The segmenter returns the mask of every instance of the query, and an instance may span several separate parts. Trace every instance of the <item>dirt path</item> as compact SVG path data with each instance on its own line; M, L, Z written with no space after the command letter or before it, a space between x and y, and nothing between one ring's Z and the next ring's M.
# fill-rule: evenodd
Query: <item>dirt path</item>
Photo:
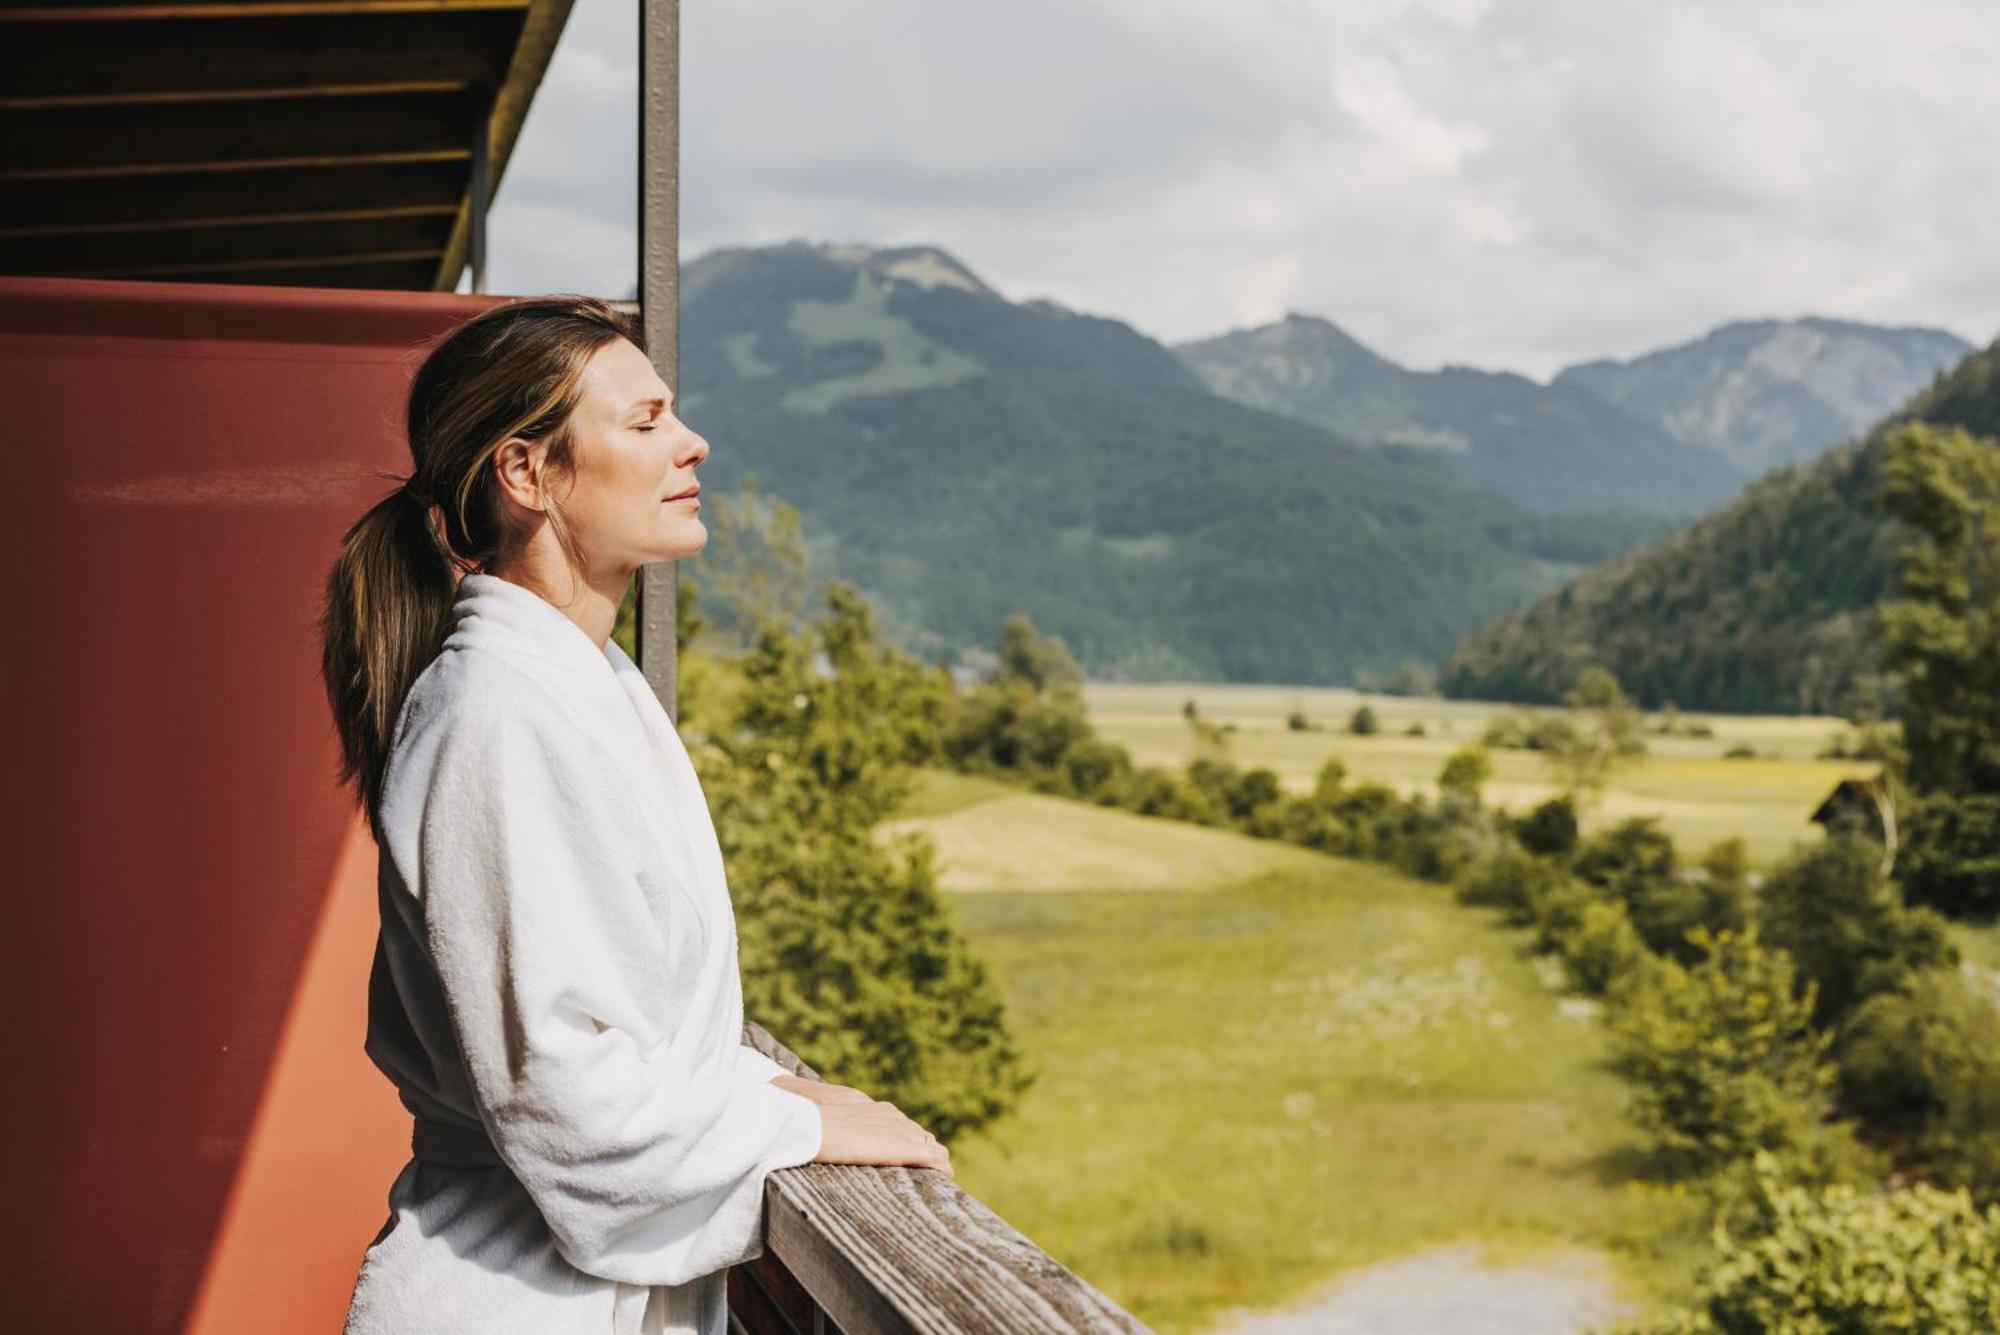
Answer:
M1473 1245L1440 1248L1349 1272L1316 1297L1284 1311L1230 1314L1210 1330L1212 1335L1582 1335L1593 1328L1605 1328L1634 1314L1617 1296L1616 1278L1607 1260L1592 1252L1569 1252L1520 1264L1488 1266Z

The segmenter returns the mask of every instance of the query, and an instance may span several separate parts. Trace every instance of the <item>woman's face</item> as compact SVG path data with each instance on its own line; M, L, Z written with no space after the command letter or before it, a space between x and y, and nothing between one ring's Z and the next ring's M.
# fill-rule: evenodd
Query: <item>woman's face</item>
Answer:
M558 478L552 485L588 568L615 572L690 555L704 547L709 533L701 521L695 467L709 455L708 443L676 417L674 397L640 347L619 337L596 351L583 372L580 397L571 419L574 484Z

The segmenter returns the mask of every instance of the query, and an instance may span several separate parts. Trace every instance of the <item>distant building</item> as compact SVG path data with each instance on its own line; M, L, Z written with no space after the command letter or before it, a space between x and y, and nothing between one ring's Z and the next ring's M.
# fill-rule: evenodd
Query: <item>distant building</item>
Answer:
M1896 845L1896 827L1893 797L1885 783L1878 779L1849 777L1840 781L1811 815L1811 821L1823 826L1830 834L1839 829L1857 829L1885 845L1885 866L1892 863Z

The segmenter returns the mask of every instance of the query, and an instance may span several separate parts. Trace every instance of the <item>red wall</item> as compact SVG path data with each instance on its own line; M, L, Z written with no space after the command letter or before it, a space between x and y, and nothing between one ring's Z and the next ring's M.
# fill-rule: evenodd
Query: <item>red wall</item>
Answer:
M375 924L373 842L334 779L338 752L317 670L316 620L324 579L344 529L409 466L400 410L421 342L494 300L437 294L0 278L0 414L14 504L4 522L9 585L0 689L6 732L6 924L0 940L0 996L10 1048L0 1096L8 1164L4 1201L5 1326L21 1331L336 1331L362 1252L386 1217L386 1190L407 1155L408 1118L361 1048Z

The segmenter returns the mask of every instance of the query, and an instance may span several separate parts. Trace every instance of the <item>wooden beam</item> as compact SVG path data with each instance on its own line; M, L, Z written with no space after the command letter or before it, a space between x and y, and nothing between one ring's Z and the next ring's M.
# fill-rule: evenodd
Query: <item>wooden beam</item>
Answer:
M308 270L342 265L399 261L432 261L438 252L435 248L337 255L267 258L252 264L229 261L135 267L120 267L54 276L126 279L236 275L229 281L247 281L242 274L249 270L265 273Z
M0 167L0 183L81 180L112 177L135 177L200 173L229 173L270 169L355 166L464 160L467 156L465 148L426 151L304 155L201 161L188 161L148 165L124 164L101 168L59 168L13 172Z
M54 6L0 2L0 22L49 21L105 23L197 19L231 19L244 17L339 16L525 9L533 0L233 0L209 0L205 3L174 3L136 4L78 0L72 4Z
M312 97L278 99L260 105L255 115L227 102L194 102L155 106L106 106L72 110L13 110L0 116L0 179L87 174L132 174L191 164L270 162L276 160L350 159L372 154L465 153L474 97L470 92L359 96L341 99L337 115L330 115L323 100Z
M20 11L0 10L0 90L16 104L86 104L96 101L209 93L340 90L356 86L455 87L502 80L522 31L524 9L511 7L462 13L426 12L372 14L361 17L320 16L216 19L196 22L112 24L22 19Z
M31 184L0 181L0 233L38 234L49 230L202 226L231 221L251 221L283 212L322 214L361 207L391 211L414 209L455 211L465 190L465 167L461 161L428 158L411 162L326 165L153 176L138 190L126 178L110 177L37 181Z
M0 273L92 277L105 270L164 272L172 268L206 272L221 267L265 267L352 256L442 250L449 219L436 215L320 221L303 224L259 224L171 230L108 237L94 234L43 236L0 240Z
M325 288L419 291L428 291L428 280L437 263L434 252L415 257L374 260L364 256L344 264L327 257L318 257L311 266L244 269L174 275L173 281ZM149 280L159 275L135 275Z

